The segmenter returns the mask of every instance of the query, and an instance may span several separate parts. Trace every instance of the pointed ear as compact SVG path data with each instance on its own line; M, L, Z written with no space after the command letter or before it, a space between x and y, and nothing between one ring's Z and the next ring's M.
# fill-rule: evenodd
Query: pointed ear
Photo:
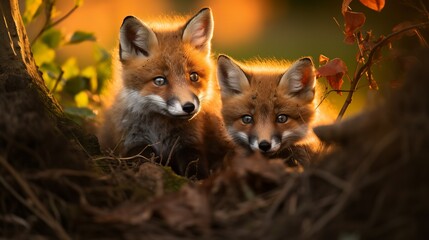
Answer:
M217 71L217 75L221 90L222 96L229 96L242 93L244 90L250 86L249 82L246 76L241 68L231 59L225 55L220 55L218 58Z
M311 58L305 57L307 58L302 58L292 64L284 74L279 82L279 86L284 87L287 94L297 96L301 98L306 101L313 101L315 94L315 83L316 83L314 66Z
M185 26L182 35L182 40L189 43L197 49L204 52L208 54L210 53L210 43L212 38L213 32L213 19L211 10L209 8L205 8L200 10L197 14L188 21Z
M155 34L151 29L138 19L133 16L127 16L124 20L122 25L120 29L120 39L119 52L120 60L126 60L133 57L147 57L152 54L154 49L158 44L157 38Z

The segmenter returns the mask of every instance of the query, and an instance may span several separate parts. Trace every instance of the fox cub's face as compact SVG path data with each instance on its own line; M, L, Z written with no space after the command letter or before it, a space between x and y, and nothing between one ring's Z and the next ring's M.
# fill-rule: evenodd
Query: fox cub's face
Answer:
M259 62L248 65L240 64L235 62L227 56L221 55L218 59L218 78L221 88L223 107L222 112L228 131L236 143L252 151L258 151L268 156L273 155L304 138L307 133L308 125L314 114L315 77L313 64L310 58L303 58L288 66L279 66L280 63Z
M200 111L202 101L209 93L211 77L210 45L213 29L213 21L210 9L202 9L200 12L186 22L181 23L176 20L170 24L162 22L150 27L135 17L130 16L125 18L120 30L120 38L119 55L122 66L123 89L120 96L127 100L128 107L134 112L157 112L171 117L190 118Z

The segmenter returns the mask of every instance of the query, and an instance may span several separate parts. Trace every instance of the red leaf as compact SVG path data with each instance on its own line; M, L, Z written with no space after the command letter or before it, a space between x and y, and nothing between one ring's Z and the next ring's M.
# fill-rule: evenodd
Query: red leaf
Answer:
M328 62L317 70L317 76L318 78L322 77L326 77L332 89L336 90L340 90L343 83L344 82L342 78L344 75L348 70L346 65L345 62L338 58L335 58ZM341 95L341 91L337 91L337 93Z
M355 38L356 38L354 34L352 33L345 33L345 37L344 42L348 44L353 44L355 42Z
M364 14L360 12L356 12L346 11L344 14L345 26L345 30L346 40L345 38L346 43L353 43L354 41L354 35L353 35L355 31L362 27L365 22L366 18Z
M344 15L346 11L347 13L349 5L350 4L352 0L343 0L342 7L342 14Z
M367 7L371 9L379 12L383 9L385 4L385 0L360 0L361 3Z
M342 95L342 92L338 90L341 90L341 87L344 81L342 80L343 74L344 73L338 73L338 74L331 76L327 76L326 78L328 81L332 89L337 90L337 93L340 95Z
M340 72L345 73L348 71L347 67L344 61L339 58L335 58L333 59L318 69L318 77L323 77L335 75Z
M319 64L321 65L325 65L329 60L329 58L322 54L320 54L319 57Z

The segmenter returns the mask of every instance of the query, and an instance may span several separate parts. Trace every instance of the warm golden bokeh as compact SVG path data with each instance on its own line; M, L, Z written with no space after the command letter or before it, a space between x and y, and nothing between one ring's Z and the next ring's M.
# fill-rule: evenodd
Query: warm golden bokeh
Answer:
M65 21L59 25L67 31L73 31L77 29L95 33L98 42L105 47L114 46L123 18L129 15L134 15L143 19L148 19L156 17L157 14L165 14L172 10L169 1L163 0L152 1L148 0L139 1L133 0L123 0L119 1L113 0L92 0L88 1L85 1L83 5ZM72 8L72 1L62 1L58 7L65 11L68 9Z
M253 38L256 38L266 23L266 16L269 15L269 6L266 1L254 0L205 0L205 5L212 8L215 20L215 32L214 41L226 45L234 45L249 41Z
M215 27L214 42L226 46L231 46L250 41L258 36L264 26L266 16L269 14L269 8L267 2L256 0L237 0L233 1L225 0L216 0L194 1L190 2L186 8L179 11L177 5L174 1L164 0L151 1L151 0L93 0L89 1L85 1L83 5L69 17L57 26L66 33L71 34L76 30L80 30L88 32L93 32L97 39L97 43L108 50L112 50L116 46L119 29L123 19L128 15L132 15L136 16L144 21L151 21L165 15L193 15L200 9L204 7L211 7L215 20ZM91 63L91 57L87 56L93 52L93 43L84 43L74 46L67 46L61 49L58 53L60 60L67 57L72 56L76 57L81 66ZM59 17L73 8L73 1L58 1L58 5ZM29 31L30 37L36 34L36 28Z

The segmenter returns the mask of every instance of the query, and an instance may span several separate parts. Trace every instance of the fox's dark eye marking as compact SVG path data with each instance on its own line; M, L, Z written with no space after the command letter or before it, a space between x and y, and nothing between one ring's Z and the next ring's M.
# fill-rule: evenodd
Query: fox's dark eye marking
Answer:
M253 117L249 115L243 115L241 118L242 122L245 124L249 124L253 122Z
M193 71L190 75L190 80L194 82L197 82L199 80L199 76L198 73L194 72Z
M283 114L279 114L277 117L276 121L279 123L283 123L287 122L287 121L289 117L287 115Z
M161 86L166 84L167 82L166 78L161 76L157 76L159 77L155 77L153 80L154 84L158 86Z

